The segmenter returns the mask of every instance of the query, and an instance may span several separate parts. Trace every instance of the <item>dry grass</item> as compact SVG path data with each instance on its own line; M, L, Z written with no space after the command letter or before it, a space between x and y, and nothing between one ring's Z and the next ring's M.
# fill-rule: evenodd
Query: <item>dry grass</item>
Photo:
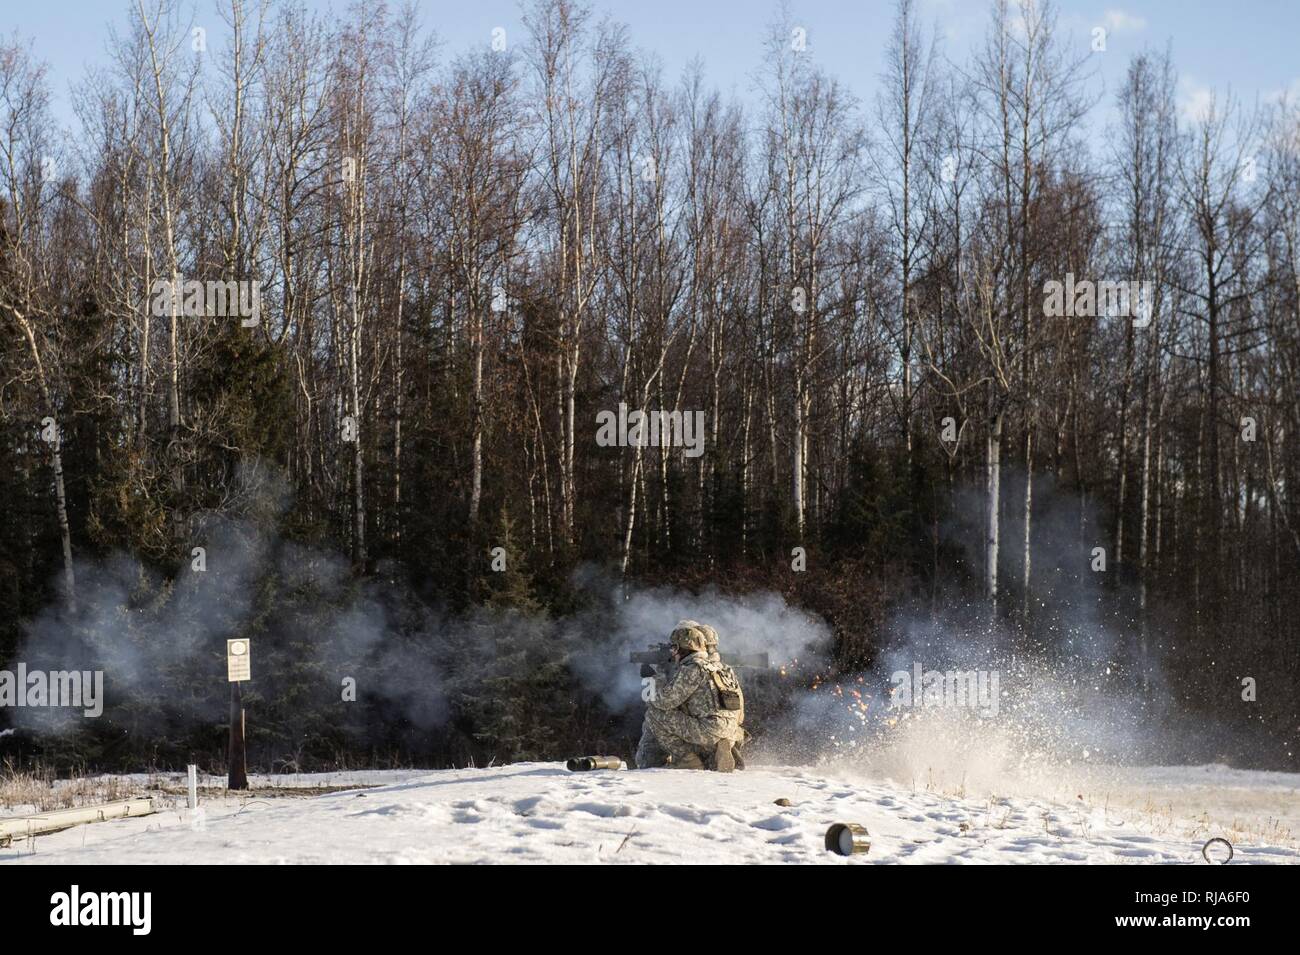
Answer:
M64 779L57 779L52 770L39 766L34 769L21 770L8 760L0 769L0 812L7 814L37 813L125 799L140 795L143 787L134 786L124 779L112 776L75 776Z
M58 776L51 768L40 765L23 769L8 761L0 765L0 816L27 815L145 796L183 798L188 791L182 774L150 774L143 778L129 779L121 776L74 773L70 776ZM306 798L339 791L372 788L373 784L290 786L268 785L262 781L245 793L237 794L246 797L255 792L258 797ZM210 777L201 776L198 792L204 800L232 795L223 785L211 785Z

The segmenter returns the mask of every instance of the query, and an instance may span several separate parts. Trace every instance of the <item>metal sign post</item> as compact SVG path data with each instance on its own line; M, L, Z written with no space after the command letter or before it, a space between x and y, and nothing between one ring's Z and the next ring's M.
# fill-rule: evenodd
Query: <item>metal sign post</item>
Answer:
M242 681L251 679L251 648L248 639L227 640L227 658L228 680L231 684L230 719L230 729L228 755L228 790L246 790L248 786L246 767L245 728L245 716L242 701Z

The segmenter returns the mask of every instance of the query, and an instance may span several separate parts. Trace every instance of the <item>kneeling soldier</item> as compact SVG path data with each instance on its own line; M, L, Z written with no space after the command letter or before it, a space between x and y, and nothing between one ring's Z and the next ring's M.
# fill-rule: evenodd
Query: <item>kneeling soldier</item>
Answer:
M711 662L706 651L706 636L697 626L678 625L670 639L676 669L672 677L648 702L643 734L637 757L638 768L661 764L663 756L670 757L673 767L701 769L708 767L727 773L735 768L732 747L740 731L737 712L725 705L726 681L721 665Z

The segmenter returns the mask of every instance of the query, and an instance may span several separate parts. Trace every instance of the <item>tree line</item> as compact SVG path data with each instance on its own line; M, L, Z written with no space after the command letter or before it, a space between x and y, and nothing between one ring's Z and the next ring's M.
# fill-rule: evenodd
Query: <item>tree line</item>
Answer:
M414 8L360 3L333 17L288 0L221 0L221 30L204 31L192 7L170 0L135 0L102 65L74 86L75 129L58 129L39 45L15 37L0 44L0 601L0 661L21 645L23 622L53 602L78 600L78 567L124 551L167 575L189 564L211 516L250 514L249 466L275 468L288 488L276 525L286 537L345 552L357 579L400 578L421 595L459 609L496 600L563 613L574 567L595 561L627 579L777 588L825 614L836 629L835 665L850 670L871 664L893 606L937 612L955 598L1031 641L1052 641L1070 580L1096 586L1134 681L1170 675L1180 698L1228 719L1257 720L1270 738L1294 740L1300 526L1300 320L1300 109L1285 99L1260 105L1218 92L1192 112L1180 108L1172 49L1136 53L1116 91L1095 93L1096 39L1065 34L1046 0L994 0L983 41L967 52L943 49L910 0L893 10L878 94L865 101L819 65L811 38L784 8L774 12L746 102L717 91L700 61L672 77L618 25L572 0L528 0L521 38L496 31L470 50L444 51ZM666 445L597 443L597 417L620 407L705 416L705 454ZM1088 308L1051 315L1044 289L1113 283ZM159 282L205 282L197 316L157 293ZM255 282L257 318L212 307L210 288L246 304ZM1241 717L1240 677L1260 681L1259 709Z

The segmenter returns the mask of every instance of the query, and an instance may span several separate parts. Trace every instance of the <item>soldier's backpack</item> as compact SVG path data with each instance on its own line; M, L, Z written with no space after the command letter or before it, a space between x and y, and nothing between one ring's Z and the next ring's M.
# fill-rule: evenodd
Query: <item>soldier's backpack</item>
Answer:
M743 692L734 671L728 666L722 663L708 662L703 666L710 675L722 708L729 711L738 711L743 709L744 701Z

